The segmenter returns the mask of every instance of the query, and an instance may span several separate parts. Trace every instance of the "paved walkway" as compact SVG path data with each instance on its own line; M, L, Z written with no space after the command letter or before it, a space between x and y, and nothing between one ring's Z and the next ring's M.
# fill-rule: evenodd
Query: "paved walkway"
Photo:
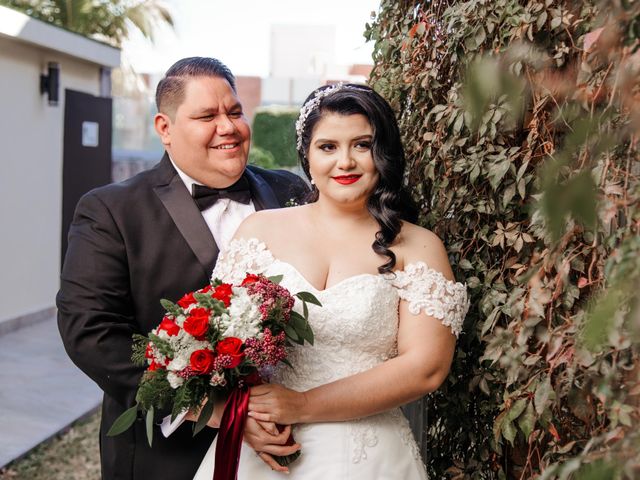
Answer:
M55 317L0 335L0 468L67 427L73 422L100 405L102 395L98 387L73 364L66 355L59 336Z

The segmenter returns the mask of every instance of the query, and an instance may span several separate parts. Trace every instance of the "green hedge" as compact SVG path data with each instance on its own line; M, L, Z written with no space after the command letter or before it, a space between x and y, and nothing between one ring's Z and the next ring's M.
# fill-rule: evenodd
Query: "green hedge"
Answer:
M253 145L250 150L248 161L249 164L258 166L267 169L274 169L278 168L278 167L273 156L270 152L264 150L257 146Z
M375 44L372 86L391 102L399 117L409 162L407 180L421 208L420 222L437 233L447 245L456 275L468 283L472 305L458 345L451 374L439 391L428 397L423 451L431 479L627 479L640 478L639 380L640 278L640 1L482 0L450 1L382 0L379 15L365 33Z
M275 108L271 107L258 109L255 114L253 124L253 145L271 154L275 160L276 167L291 167L296 166L298 161L296 151L295 122L298 115L298 109L280 108Z

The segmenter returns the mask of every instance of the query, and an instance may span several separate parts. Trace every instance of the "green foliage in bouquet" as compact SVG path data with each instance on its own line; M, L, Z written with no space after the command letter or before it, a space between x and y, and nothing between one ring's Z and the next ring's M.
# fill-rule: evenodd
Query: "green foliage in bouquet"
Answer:
M463 334L459 340L451 374L439 391L424 400L423 454L431 478L480 479L625 479L640 478L640 373L638 340L640 336L640 166L638 148L640 133L640 2L628 0L574 2L555 0L382 1L379 13L365 35L376 43L371 85L391 102L399 117L408 161L407 181L421 208L420 222L437 233L447 245L458 278L468 281L472 303Z

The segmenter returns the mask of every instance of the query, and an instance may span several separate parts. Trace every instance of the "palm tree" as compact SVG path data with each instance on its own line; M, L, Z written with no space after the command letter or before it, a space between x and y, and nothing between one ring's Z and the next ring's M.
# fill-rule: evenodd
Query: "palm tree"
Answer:
M169 10L161 0L0 0L0 4L19 10L37 19L54 24L83 35L112 44L117 47L121 46L123 41L128 37L132 28L139 30L146 37L153 41L155 28L161 24L173 25L173 19Z

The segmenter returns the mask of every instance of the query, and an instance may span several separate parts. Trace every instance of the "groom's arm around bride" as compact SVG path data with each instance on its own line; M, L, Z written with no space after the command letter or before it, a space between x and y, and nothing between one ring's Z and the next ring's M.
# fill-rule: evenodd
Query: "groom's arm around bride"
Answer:
M132 334L145 334L158 325L162 318L161 298L176 300L186 292L200 288L208 282L218 254L243 219L255 210L280 207L293 198L298 199L307 192L304 183L292 173L246 167L250 141L250 131L235 90L235 80L228 68L213 58L191 58L181 60L171 67L158 86L156 98L159 112L155 119L155 125L167 152L155 167L122 183L105 186L88 193L79 201L69 233L69 245L61 276L61 287L57 298L59 329L69 357L104 390L100 439L102 474L105 479L140 479L144 478L185 479L192 477L215 435L214 429L206 429L192 438L191 422L186 422L167 438L157 432L151 449L147 443L143 420L138 420L133 428L116 437L107 437L106 432L118 416L132 405L142 371L131 362ZM213 188L205 193L206 200L192 198L192 192L198 189L201 198L203 188L196 185Z

